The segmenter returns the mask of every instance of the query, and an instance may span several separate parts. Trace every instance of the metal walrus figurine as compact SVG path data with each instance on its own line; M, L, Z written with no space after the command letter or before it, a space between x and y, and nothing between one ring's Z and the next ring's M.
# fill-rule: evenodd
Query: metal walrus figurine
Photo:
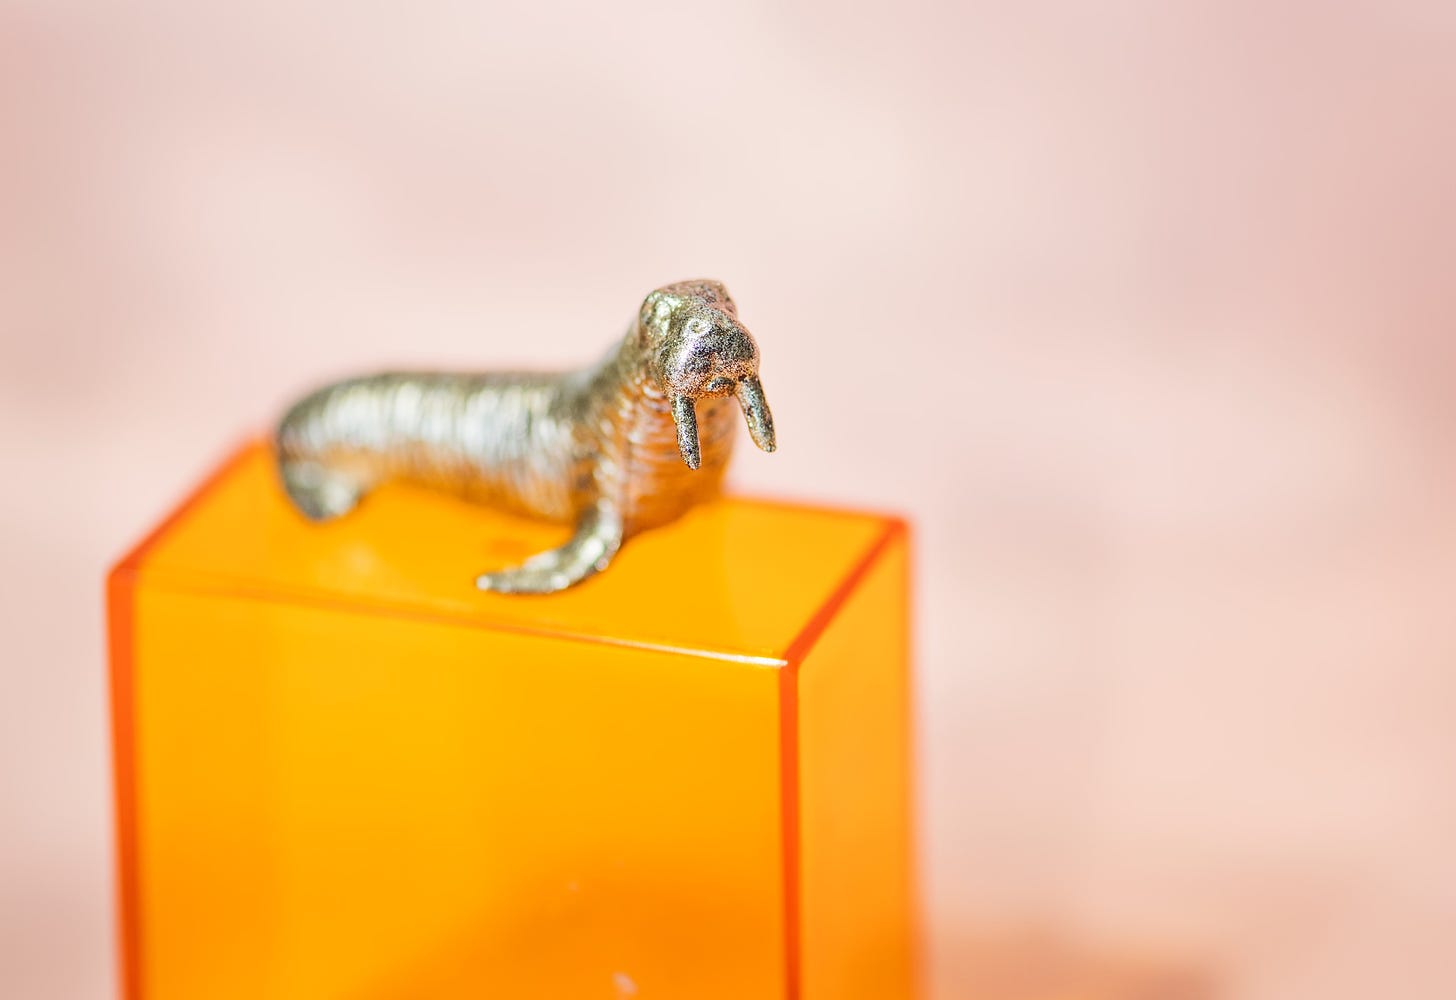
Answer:
M388 480L410 480L523 514L575 524L575 534L562 546L537 554L519 566L481 575L476 582L482 590L543 594L565 589L606 568L626 537L677 518L694 504L718 493L731 449L736 417L730 396L736 396L755 444L767 453L776 449L773 422L759 378L759 350L722 283L697 279L652 291L624 339L601 362L584 370L561 373L382 373L329 385L300 400L284 415L275 437L283 487L297 508L311 520L326 521L350 511L370 489Z

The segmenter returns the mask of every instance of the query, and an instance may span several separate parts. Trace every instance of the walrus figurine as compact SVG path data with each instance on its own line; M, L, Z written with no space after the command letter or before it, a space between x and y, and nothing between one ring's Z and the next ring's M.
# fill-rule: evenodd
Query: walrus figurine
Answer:
M759 379L759 350L722 283L697 279L665 286L648 295L626 336L599 364L564 373L386 373L346 380L309 394L286 412L276 432L281 482L295 506L310 520L325 521L349 513L370 489L388 480L409 480L524 514L576 525L567 543L531 557L519 566L480 575L475 584L484 591L545 594L569 587L606 568L625 538L678 517L720 490L735 431L734 396L758 448L775 451L774 425Z

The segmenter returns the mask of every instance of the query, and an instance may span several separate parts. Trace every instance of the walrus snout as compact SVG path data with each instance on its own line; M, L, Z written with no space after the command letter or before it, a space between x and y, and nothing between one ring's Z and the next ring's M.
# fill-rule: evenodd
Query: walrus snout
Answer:
M702 463L695 404L698 399L736 395L756 446L768 453L776 449L773 420L759 378L759 350L755 341L738 319L736 309L721 283L695 280L665 287L647 296L641 314L641 329L652 345L648 374L660 386L670 402L680 454L686 465L695 471Z
M750 435L756 446L765 452L776 451L776 440L772 415L765 397L760 379L755 374L724 386L715 384L720 380L715 379L704 387L713 390L698 393L698 397L724 395L731 391L735 394L744 413ZM701 456L695 404L696 396L680 393L672 398L672 414L676 426L678 446L684 462L693 470L700 468Z
M755 341L745 328L720 315L715 323L689 321L681 328L684 335L668 352L667 379L680 454L688 468L700 468L701 458L695 404L698 399L736 395L743 412L753 441L764 452L773 452L776 446L772 417L758 373L760 355Z

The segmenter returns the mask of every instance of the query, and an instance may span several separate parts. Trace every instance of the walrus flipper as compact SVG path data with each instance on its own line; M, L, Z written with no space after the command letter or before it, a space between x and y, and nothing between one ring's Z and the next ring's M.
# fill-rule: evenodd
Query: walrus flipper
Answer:
M583 516L573 537L560 547L548 550L531 557L519 566L483 574L476 579L476 586L482 590L506 593L549 594L565 589L605 569L620 547L623 537L623 526L619 517L600 507L594 507Z

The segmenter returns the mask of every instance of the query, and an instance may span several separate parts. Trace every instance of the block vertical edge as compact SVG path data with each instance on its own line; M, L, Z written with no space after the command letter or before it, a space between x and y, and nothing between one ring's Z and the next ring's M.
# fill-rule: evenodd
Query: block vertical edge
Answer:
M119 992L123 1000L141 1000L140 914L138 893L134 689L134 628L136 572L126 559L111 570L106 581L109 666L109 700L112 750L115 904L117 964Z
M924 895L920 864L923 853L920 804L921 796L919 783L922 735L925 731L921 724L920 692L916 641L918 633L915 597L916 563L917 557L913 534L907 524L904 534L904 561L901 593L905 628L905 681L907 688L907 723L910 735L906 749L909 777L906 788L906 803L910 855L907 860L909 884L910 987L914 998L927 996L927 971Z
M168 531L247 456L252 441L248 439L234 446L172 510L111 566L105 578L104 593L106 603L109 719L111 730L114 859L116 939L119 994L125 1000L142 1000L144 993L142 971L142 939L138 863L138 829L135 701L135 634L136 594L140 571L149 552Z
M792 661L779 668L780 788L780 806L785 986L784 1000L801 1000L801 897L799 871L800 863L798 697L798 674L796 664Z
M799 669L809 653L850 597L884 554L897 540L905 539L908 554L909 527L906 519L887 515L885 528L866 550L786 649L779 677L780 727L780 767L785 952L785 1000L802 1000L802 905L800 795L799 699Z

